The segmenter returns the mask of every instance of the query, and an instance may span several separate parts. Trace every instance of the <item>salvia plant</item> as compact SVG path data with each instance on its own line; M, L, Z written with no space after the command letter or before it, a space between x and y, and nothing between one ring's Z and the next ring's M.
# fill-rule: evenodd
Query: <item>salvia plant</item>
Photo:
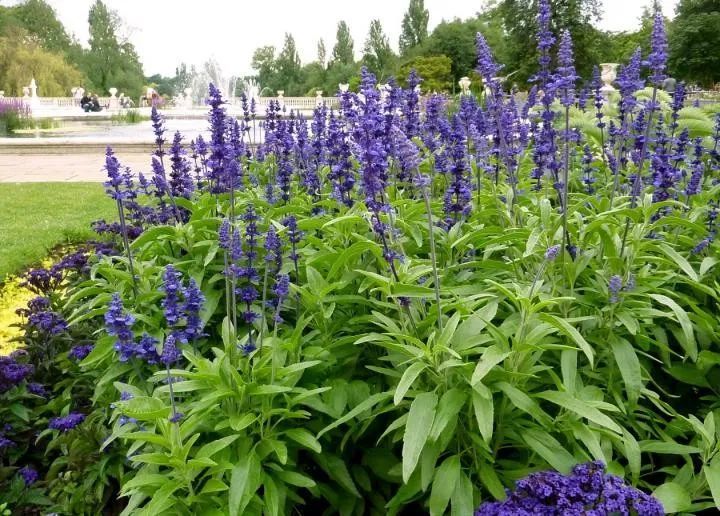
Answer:
M537 21L538 69L526 97L505 89L501 69L483 35L477 35L478 71L486 86L481 96L422 95L422 79L413 71L404 90L392 81L380 89L370 71L362 71L359 93L341 92L337 112L321 105L308 119L272 101L261 120L245 98L240 119L229 115L219 89L209 86L209 138L186 141L177 133L168 144L161 113L153 111L156 150L151 157L152 177L133 174L109 148L105 158L108 192L117 203L119 220L95 222L99 238L49 269L29 270L26 283L36 296L20 312L24 334L19 352L0 360L0 483L0 501L20 510L35 507L57 513L189 514L653 514L710 511L720 506L720 471L718 411L720 278L717 236L720 123L716 108L687 107L682 85L673 97L658 89L664 79L667 48L662 16L656 16L648 56L638 50L619 71L616 92L604 96L597 71L587 82L574 71L571 34L552 34L550 2L540 0Z

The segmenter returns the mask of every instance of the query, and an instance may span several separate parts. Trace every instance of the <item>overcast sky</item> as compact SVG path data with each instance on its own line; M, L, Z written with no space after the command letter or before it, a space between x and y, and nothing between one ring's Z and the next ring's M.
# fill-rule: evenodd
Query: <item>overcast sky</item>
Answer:
M218 61L226 75L243 75L252 73L250 63L254 48L265 45L273 45L278 49L282 47L285 31L294 35L303 63L315 60L318 39L325 39L327 53L331 53L338 20L345 20L349 24L355 43L355 53L361 52L371 19L378 17L396 50L403 14L407 10L408 0L217 0L105 0L106 4L117 11L128 27L131 40L140 55L146 74L174 75L175 67L181 62L200 64L212 57ZM617 31L635 29L643 7L653 0L604 0L604 15L601 28ZM85 45L88 36L87 15L93 0L48 0L68 30ZM430 12L430 30L444 19L470 17L484 5L484 0L424 0ZM673 17L676 0L661 0L665 16ZM1 5L17 3L11 0L0 0Z

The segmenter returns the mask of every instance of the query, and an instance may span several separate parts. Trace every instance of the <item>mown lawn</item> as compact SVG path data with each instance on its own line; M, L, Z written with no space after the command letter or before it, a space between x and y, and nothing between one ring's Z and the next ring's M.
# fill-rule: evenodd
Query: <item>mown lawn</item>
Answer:
M99 183L0 183L0 283L10 274L15 273L42 260L52 248L60 244L78 242L91 238L94 234L89 226L92 221L102 218L111 219L115 212L115 204L105 195L103 185Z

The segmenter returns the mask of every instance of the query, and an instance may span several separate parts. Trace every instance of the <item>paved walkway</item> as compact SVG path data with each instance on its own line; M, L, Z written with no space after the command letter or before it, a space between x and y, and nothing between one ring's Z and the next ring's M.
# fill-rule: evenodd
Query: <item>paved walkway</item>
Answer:
M102 152L97 153L59 154L6 154L0 153L0 182L64 182L103 181L107 179L104 169L104 157ZM151 157L149 152L122 153L118 151L117 156L123 166L129 166L135 173L142 172L149 175Z

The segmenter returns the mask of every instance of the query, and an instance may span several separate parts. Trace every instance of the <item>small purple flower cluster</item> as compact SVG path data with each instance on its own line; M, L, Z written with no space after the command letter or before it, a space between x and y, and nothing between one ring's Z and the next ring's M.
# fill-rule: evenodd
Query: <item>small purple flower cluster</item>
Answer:
M25 487L30 487L39 480L39 473L35 469L30 466L26 466L18 470L18 474L22 477Z
M23 381L29 378L33 374L34 370L32 365L17 361L23 354L19 352L15 352L8 356L0 356L0 393L5 392L18 385Z
M52 418L49 423L49 429L56 430L66 433L75 428L84 421L86 416L83 413L73 412L65 416Z
M68 327L67 323L61 315L52 311L44 311L42 312L31 313L28 317L28 323L30 327L47 336L55 336L63 333L67 331Z
M534 515L557 516L604 516L614 514L645 516L661 516L665 514L661 503L653 497L625 484L621 478L606 473L603 462L597 461L575 466L569 476L552 471L534 473L516 483L516 490L507 492L507 500L495 502L486 502L475 512L475 516L529 516Z
M57 289L63 279L61 270L57 269L48 269L41 268L37 269L32 269L26 273L24 280L19 286L24 287L39 295L45 295Z
M79 362L86 358L94 348L94 344L81 344L73 347L69 350L68 356Z

